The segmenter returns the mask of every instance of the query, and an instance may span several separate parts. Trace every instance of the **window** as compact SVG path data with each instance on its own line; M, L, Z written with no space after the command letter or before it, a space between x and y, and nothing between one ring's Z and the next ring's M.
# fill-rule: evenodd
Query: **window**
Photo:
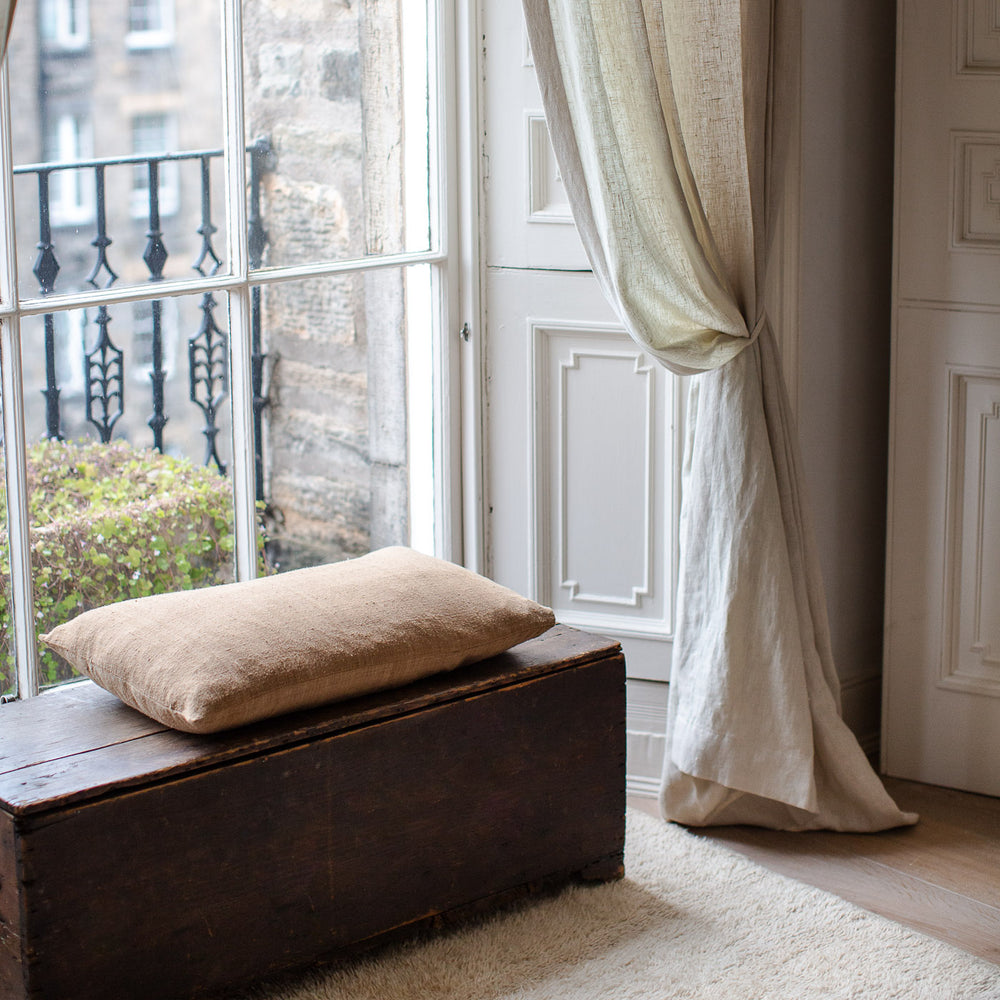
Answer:
M43 42L51 48L69 51L80 51L89 45L88 0L41 0L39 10L40 31Z
M148 113L134 116L131 121L132 153L139 155L160 156L177 149L177 130L175 116L165 113ZM177 161L157 162L154 167L158 176L158 210L162 217L173 215L179 210L179 173ZM147 218L149 212L150 164L145 162L133 165L131 209L134 218Z
M182 12L149 0L130 4L127 24L112 5L91 5L91 34L112 52L170 36L172 59L96 60L83 75L76 60L49 60L41 93L37 77L1 78L10 100L0 100L0 227L0 338L7 529L0 538L0 644L0 689L26 695L70 676L37 642L36 634L93 605L165 589L201 586L355 556L373 547L416 539L433 547L445 495L443 434L456 422L445 416L443 374L457 368L441 331L453 328L453 264L443 235L450 229L442 123L448 61L438 58L449 0L362 6L241 1L184 5ZM127 512L84 503L67 519L30 516L29 483L59 480L59 496L84 484L88 496L104 495L92 481L107 463L101 455L134 456L109 472L118 498L137 467L143 478ZM150 506L179 512L170 531L133 531ZM68 531L79 567L47 555L62 530ZM174 493L191 470L209 478L189 496ZM23 29L35 0L20 0L14 33ZM191 520L199 506L211 494L213 506L207 520ZM160 333L163 366L153 364L154 329ZM59 451L59 462L37 473L49 451ZM152 181L145 157L163 158ZM158 195L159 213L150 211L151 182ZM160 464L176 457L188 472Z
M128 33L125 39L126 46L131 49L146 49L167 47L173 45L175 40L173 0L129 0L128 11Z
M92 221L94 214L94 192L86 172L81 169L60 169L49 174L50 216L53 226L78 226ZM65 112L50 118L45 131L44 144L46 162L56 164L68 164L89 158L92 152L92 135L89 117L81 112Z

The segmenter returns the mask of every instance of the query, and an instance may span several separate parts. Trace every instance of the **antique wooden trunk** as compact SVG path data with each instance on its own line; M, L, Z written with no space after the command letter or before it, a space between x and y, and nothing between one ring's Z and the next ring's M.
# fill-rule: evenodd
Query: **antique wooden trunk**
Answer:
M386 692L208 737L166 730L87 681L0 709L0 997L56 1000L208 997L281 969L302 966L446 914L478 908L519 888L575 878L610 879L621 875L624 838L624 663L617 644L561 626L494 659Z

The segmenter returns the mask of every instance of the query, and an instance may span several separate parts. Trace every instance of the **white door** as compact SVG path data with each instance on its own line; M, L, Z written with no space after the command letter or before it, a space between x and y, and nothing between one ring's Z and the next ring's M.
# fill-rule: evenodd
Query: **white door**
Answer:
M902 0L899 11L897 122L896 269L894 332L883 763L888 774L1000 796L1000 4L995 0Z
M647 356L627 336L598 289L577 236L549 142L519 4L487 2L482 13L485 59L484 135L485 211L484 269L486 386L484 422L486 465L487 569L495 579L554 608L559 621L620 639L625 650L629 679L630 786L651 792L658 782L671 651L676 511L679 455L679 382Z

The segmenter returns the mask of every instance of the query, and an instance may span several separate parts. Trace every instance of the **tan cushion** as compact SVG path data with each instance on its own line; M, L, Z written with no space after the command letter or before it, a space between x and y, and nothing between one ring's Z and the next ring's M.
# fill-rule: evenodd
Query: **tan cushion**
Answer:
M147 597L93 609L43 635L43 640L84 674L134 708L171 727L192 732L213 732L282 713L394 686L492 656L553 626L553 612L459 566L398 547L380 550L360 558L241 583Z

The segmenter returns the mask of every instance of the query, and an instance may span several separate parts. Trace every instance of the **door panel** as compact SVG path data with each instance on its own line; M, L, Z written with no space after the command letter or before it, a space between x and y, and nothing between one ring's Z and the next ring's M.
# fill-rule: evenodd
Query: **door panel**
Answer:
M484 3L485 75L483 144L485 180L485 315L487 381L485 419L488 569L495 579L552 607L562 622L621 639L630 677L666 682L670 667L680 432L678 408L682 384L632 343L596 285L573 222L547 131L519 4Z
M489 212L486 230L486 259L489 267L542 268L589 270L589 263L575 227L548 134L524 24L520 4L491 2L484 4L483 20L486 43L485 132L484 145L486 185Z
M900 5L900 83L898 105L898 232L898 294L902 300L944 301L983 304L995 303L1000 242L1000 117L997 112L1000 65L989 53L1000 51L1000 13L995 0L909 0Z
M590 273L493 270L486 281L489 309L487 445L493 578L554 608L559 621L622 639L630 677L666 680L669 672L672 621L679 429L677 380L636 346L618 323Z
M996 795L1000 794L1000 279L1000 6L993 0L905 0L900 6L897 105L896 283L894 326L883 763L889 774Z
M900 389L896 397L890 550L892 554L887 640L890 655L886 687L886 770L893 775L990 794L1000 793L1000 490L1000 313L902 308L899 313L895 375Z

